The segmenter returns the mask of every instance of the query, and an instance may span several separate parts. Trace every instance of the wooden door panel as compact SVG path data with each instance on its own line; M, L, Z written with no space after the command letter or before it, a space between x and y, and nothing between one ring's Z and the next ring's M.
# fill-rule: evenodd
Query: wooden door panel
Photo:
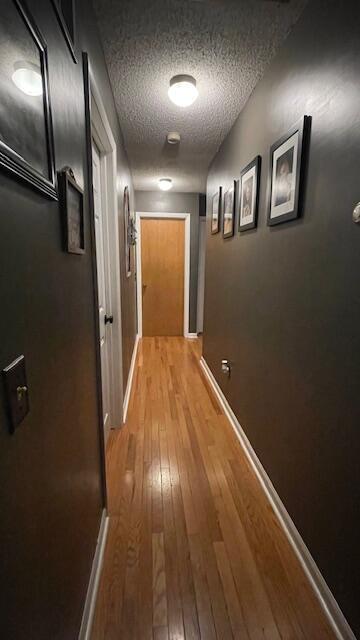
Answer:
M141 223L142 292L143 330L143 336L160 336L183 335L184 303L184 259L185 221L180 219L154 219L142 218Z

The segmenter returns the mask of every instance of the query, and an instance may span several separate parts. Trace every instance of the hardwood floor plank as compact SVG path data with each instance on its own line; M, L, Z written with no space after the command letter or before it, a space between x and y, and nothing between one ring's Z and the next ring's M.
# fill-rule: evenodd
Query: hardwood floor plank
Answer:
M152 540L153 572L153 581L152 585L153 595L153 628L167 626L167 607L166 584L165 562L164 539L164 533L152 533Z
M199 366L200 342L195 340L156 337L142 339L139 344L126 426L109 434L106 456L110 524L93 623L92 640L274 640L335 640L334 634L274 513L241 446Z
M214 547L216 555L218 568L221 578L232 628L234 638L240 638L243 640L248 640L249 636L247 630L241 605L238 596L229 560L226 551L225 544L222 542L214 542Z

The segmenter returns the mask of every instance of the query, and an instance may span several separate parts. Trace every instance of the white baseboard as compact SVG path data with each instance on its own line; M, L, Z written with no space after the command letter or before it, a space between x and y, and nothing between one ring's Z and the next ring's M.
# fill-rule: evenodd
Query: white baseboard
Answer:
M190 332L186 333L185 337L188 339L195 339L199 336L198 335L197 333L188 333Z
M109 520L104 509L102 515L97 542L96 550L94 555L91 573L84 607L82 620L78 640L89 640L90 638L92 625L96 602L97 595L103 560Z
M356 640L356 638L308 549L275 489L271 481L254 450L208 365L203 357L200 360L200 364L223 410L235 432L254 471L295 553L298 558L309 581L331 625L338 640Z
M125 424L126 420L129 403L131 392L132 385L135 366L136 359L139 340L139 336L137 333L135 340L131 361L125 393L124 397L123 408L123 421Z

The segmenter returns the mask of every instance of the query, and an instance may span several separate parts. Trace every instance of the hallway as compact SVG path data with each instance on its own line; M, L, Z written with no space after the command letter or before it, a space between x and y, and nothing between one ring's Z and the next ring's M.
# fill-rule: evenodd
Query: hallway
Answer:
M335 637L289 544L228 421L217 404L199 366L200 340L190 341L183 338L143 338L139 345L127 423L122 430L111 431L107 449L108 507L110 522L92 632L92 640L138 640L225 639L229 638L278 640L282 639L325 640Z

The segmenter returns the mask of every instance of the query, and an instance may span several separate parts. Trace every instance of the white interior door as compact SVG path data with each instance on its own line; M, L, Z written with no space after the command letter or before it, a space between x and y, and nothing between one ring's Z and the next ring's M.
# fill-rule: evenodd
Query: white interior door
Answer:
M103 420L105 435L105 441L110 427L110 390L111 338L112 322L110 306L110 270L107 221L106 212L106 196L103 188L104 180L102 174L102 166L100 153L94 141L92 147L93 180L94 208L98 288L98 292L100 339L101 369L102 379Z

